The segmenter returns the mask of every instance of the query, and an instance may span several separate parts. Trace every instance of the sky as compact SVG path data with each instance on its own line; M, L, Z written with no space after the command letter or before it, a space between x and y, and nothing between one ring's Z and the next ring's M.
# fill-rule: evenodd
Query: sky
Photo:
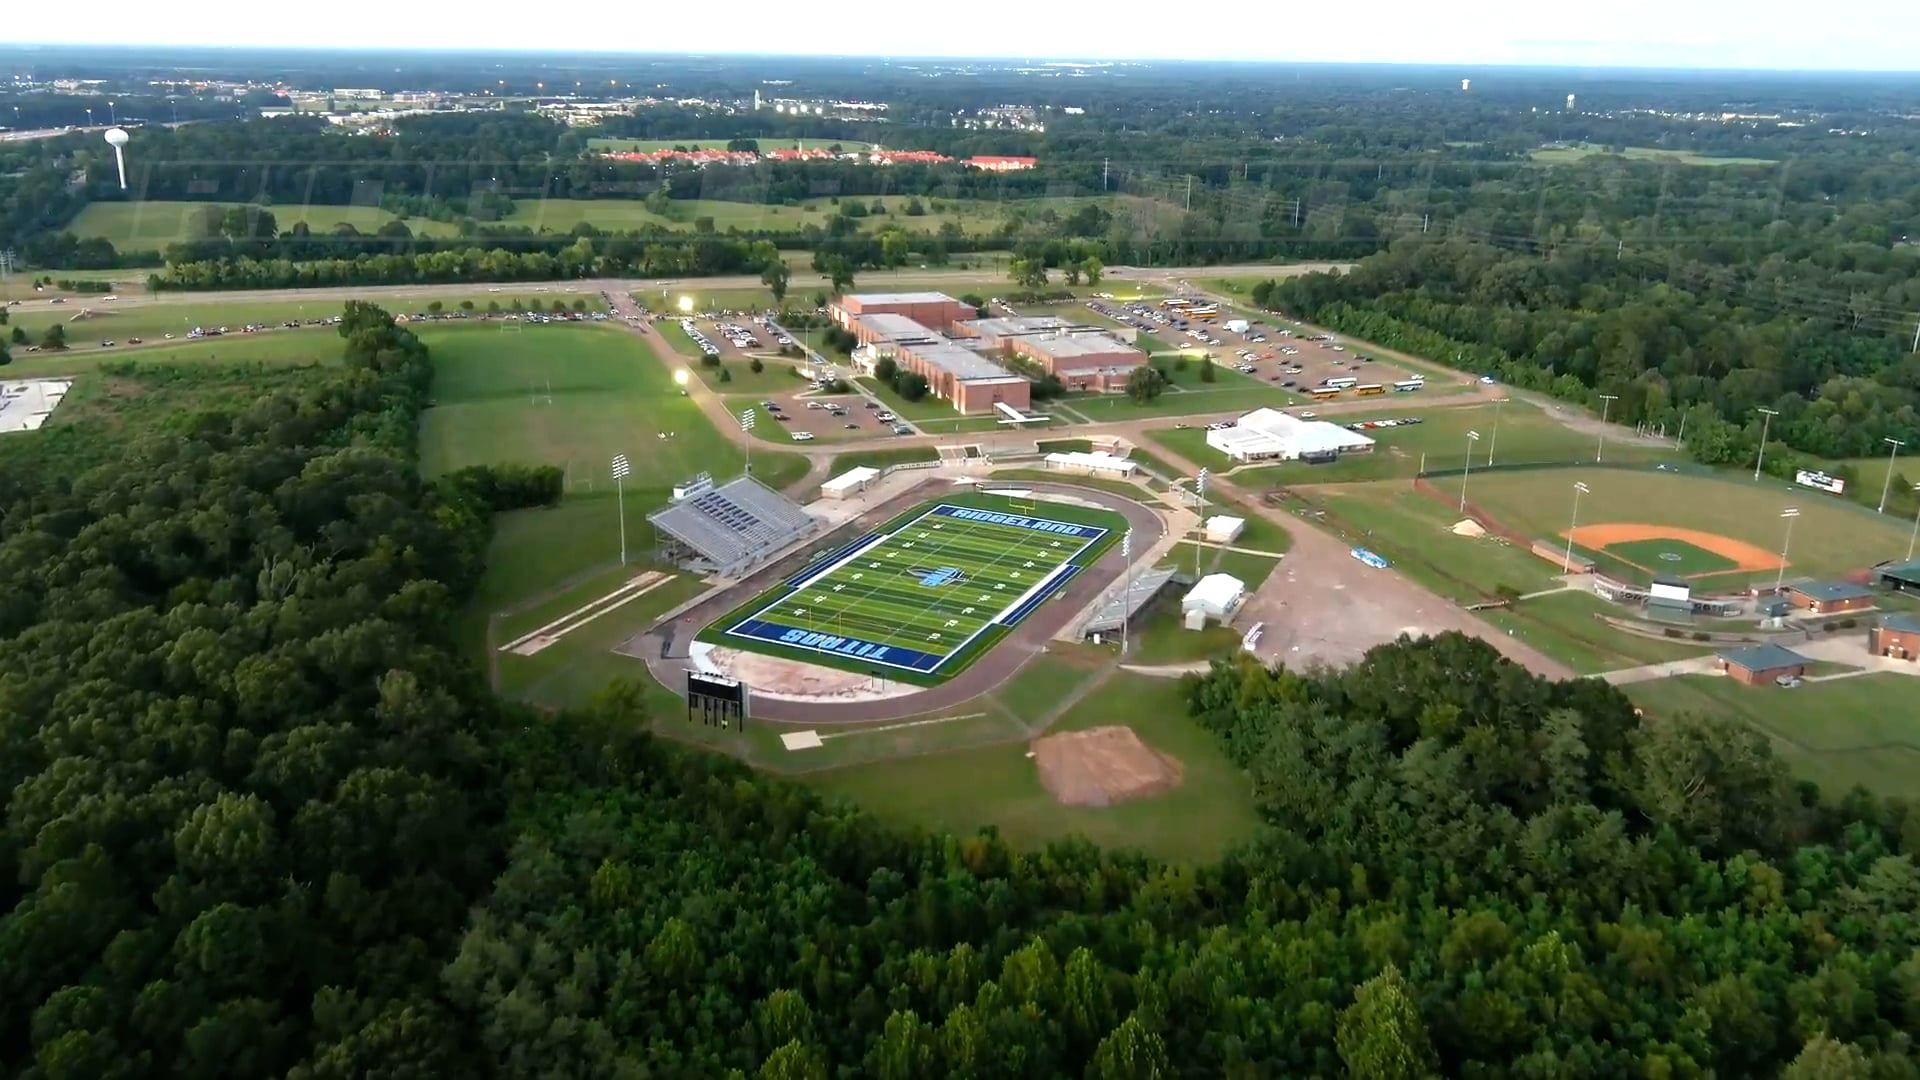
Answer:
M62 3L11 4L3 33L13 43L445 48L636 52L1009 57L1026 59L1307 60L1328 62L1812 70L1920 71L1920 0L1850 0L1833 8L1793 0L1480 0L1451 5L1427 0L1371 0L1362 9L1346 4L1278 5L1269 0L1220 0L1198 9L1160 4L1046 4L1023 0L976 0L951 6L883 0L843 0L815 7L765 0L730 0L713 6L627 5L568 9L550 16L521 6L491 3L384 5L371 17L318 18L311 6L216 0L93 0L80 20Z

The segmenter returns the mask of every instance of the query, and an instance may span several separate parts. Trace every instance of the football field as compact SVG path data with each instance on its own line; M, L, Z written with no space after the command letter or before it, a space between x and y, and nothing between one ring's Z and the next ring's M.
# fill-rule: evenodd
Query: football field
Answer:
M1111 529L1045 515L1069 508L1030 503L1032 513L982 508L944 501L827 554L740 615L730 616L722 636L747 649L752 642L876 668L944 676L950 660L1010 629L1096 557Z

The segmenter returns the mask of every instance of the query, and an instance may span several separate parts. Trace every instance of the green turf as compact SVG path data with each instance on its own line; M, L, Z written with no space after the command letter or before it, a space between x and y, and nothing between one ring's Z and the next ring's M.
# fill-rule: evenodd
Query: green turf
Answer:
M1686 676L1630 685L1622 689L1655 720L1682 712L1737 717L1768 735L1778 753L1803 777L1819 784L1827 795L1838 796L1858 784L1885 796L1920 797L1920 712L1912 708L1920 680L1901 674L1879 673L1806 684L1794 689L1743 686L1721 676Z
M1770 483L1756 484L1740 474L1696 475L1654 470L1572 468L1477 472L1469 483L1469 500L1506 527L1528 537L1558 537L1568 526L1573 510L1574 482L1586 483L1588 491L1580 497L1578 524L1624 523L1673 526L1699 530L1752 544L1764 551L1779 551L1786 539L1780 511L1792 505L1801 512L1794 525L1787 576L1838 577L1905 554L1908 536L1903 524L1810 491L1795 492ZM1772 571L1750 575L1719 574L1713 587L1736 587L1745 579L1771 584L1778 575ZM1457 477L1435 478L1443 492Z
M1033 585L1064 564L1090 567L1125 531L1125 520L1113 513L1054 503L1017 503L1000 496L957 493L907 511L880 528L891 536L850 562L797 589L782 581L700 631L700 641L862 672L886 668L889 677L921 685L937 684L961 672L1008 632L992 621ZM741 631L761 621L884 647L950 655L936 672L919 672L888 667L878 654L847 655L742 636ZM1108 532L1091 542L1004 524L925 515L940 503L1102 527ZM965 577L954 583L928 586L919 578L942 568L957 568Z
M1616 559L1637 567L1650 574L1686 577L1722 573L1738 569L1738 564L1732 560L1681 540L1656 539L1616 543L1604 546L1604 552Z
M1178 681L1123 674L1113 675L1070 709L1053 730L1068 731L1106 725L1128 725L1152 748L1177 760L1183 769L1181 783L1164 793L1106 808L1063 807L1042 786L1024 740L1004 745L836 770L808 777L808 783L824 791L846 797L891 820L934 830L966 833L990 825L1011 842L1029 849L1078 834L1110 849L1134 850L1180 863L1205 863L1261 829L1246 777L1226 759L1212 736L1188 718Z

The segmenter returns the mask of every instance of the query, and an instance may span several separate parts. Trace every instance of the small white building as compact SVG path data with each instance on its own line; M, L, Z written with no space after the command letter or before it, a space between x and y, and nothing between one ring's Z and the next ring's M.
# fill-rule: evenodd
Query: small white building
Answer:
M881 476L880 470L869 467L856 467L823 483L821 487L822 498L833 499L844 499L864 491L870 484Z
M1337 424L1316 420L1304 420L1274 409L1262 408L1245 415L1233 426L1207 431L1207 444L1237 462L1264 460L1332 461L1342 454L1371 451L1374 439Z
M1139 467L1137 463L1102 452L1058 452L1046 454L1045 463L1047 468L1055 470L1077 472L1085 474L1132 477Z
M1230 319L1225 322L1225 328L1231 332L1241 334L1247 333L1251 327L1250 321L1244 319Z
M1240 579L1224 573L1214 573L1201 578L1182 599L1181 606L1186 625L1196 630L1209 619L1224 623L1229 621L1246 597L1246 586Z
M1225 544L1237 539L1244 530L1245 522L1243 518L1226 515L1217 515L1205 520L1205 535L1209 542Z

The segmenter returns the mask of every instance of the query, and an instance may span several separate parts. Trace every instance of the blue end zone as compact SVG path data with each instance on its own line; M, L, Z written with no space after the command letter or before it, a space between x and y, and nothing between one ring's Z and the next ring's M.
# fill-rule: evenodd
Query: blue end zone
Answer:
M794 576L786 580L785 584L794 588L801 588L823 575L842 560L883 538L883 534L876 532L851 542L815 560L807 567Z
M1043 601L1063 587L1069 579L1080 571L1081 567L1073 564L1061 568L1037 591L1020 605L997 620L997 624L1008 627L1015 626L1035 609Z
M793 627L756 618L748 618L728 629L726 633L777 645L857 659L874 665L931 674L950 658L951 653L929 653L914 649L879 644L832 633Z
M1090 543L1105 535L1108 530L1101 527L1054 521L1046 519L943 504L930 509L929 514L967 521L973 521L1028 529L1052 535L1077 538Z

